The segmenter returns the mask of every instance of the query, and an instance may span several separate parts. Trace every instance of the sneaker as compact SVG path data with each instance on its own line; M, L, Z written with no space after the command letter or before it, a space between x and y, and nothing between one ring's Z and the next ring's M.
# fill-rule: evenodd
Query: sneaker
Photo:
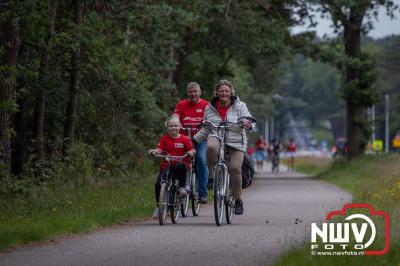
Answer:
M209 179L208 182L207 186L208 190L212 190L213 189L214 179Z
M235 200L234 213L236 215L242 215L244 211L243 204L242 200L241 199L237 199Z
M208 199L205 195L204 197L200 197L199 202L202 204L207 204L208 203Z
M159 216L159 207L156 207L156 208L153 213L152 217L155 219L157 219Z
M179 191L179 194L180 196L185 197L187 194L187 189L186 191L185 187L180 187L178 193Z

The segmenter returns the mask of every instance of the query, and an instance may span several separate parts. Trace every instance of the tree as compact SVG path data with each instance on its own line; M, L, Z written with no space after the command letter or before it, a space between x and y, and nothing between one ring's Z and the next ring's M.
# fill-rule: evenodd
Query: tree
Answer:
M44 160L44 132L45 110L46 94L48 90L49 86L49 71L48 67L49 63L49 52L51 40L55 33L55 24L58 5L58 1L54 0L51 13L51 17L49 23L49 33L44 47L42 47L40 63L38 82L38 90L36 98L35 109L35 120L36 124L35 133L37 148L37 156L38 160Z
M349 149L349 159L355 158L363 154L365 149L366 139L369 134L368 127L365 116L365 108L371 106L376 100L376 75L373 74L375 66L371 59L367 54L363 54L361 48L361 35L366 33L372 28L373 24L372 19L377 16L379 6L383 5L387 8L388 12L392 12L395 8L393 1L387 0L366 0L338 1L329 0L325 1L317 1L321 6L322 11L331 15L334 24L337 30L342 29L342 35L344 47L344 53L345 57L342 62L343 64L344 76L343 97L346 101L347 107L347 137ZM367 19L366 23L363 21Z
M82 20L83 16L84 4L82 0L76 0L78 1L73 1L73 5L75 26L75 45L74 50L71 57L70 66L69 88L68 101L66 113L66 118L64 126L64 140L63 153L65 156L67 148L74 142L75 131L76 117L77 104L78 100L79 76L80 61L81 51L80 45L81 39L81 32Z
M20 30L19 17L12 17L2 21L1 36L2 52L0 64L1 67L0 72L1 73L0 80L0 160L3 160L6 164L10 162L11 158L11 151L10 138L11 134L10 125L10 114L16 111L15 104L12 96L13 80L13 74L17 61L20 43L19 32Z

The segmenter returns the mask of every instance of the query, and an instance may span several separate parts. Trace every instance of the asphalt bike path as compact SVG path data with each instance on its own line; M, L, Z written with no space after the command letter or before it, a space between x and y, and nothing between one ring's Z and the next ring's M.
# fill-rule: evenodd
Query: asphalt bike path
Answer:
M8 253L0 253L0 265L144 265L229 265L272 265L277 258L292 247L300 247L305 243L309 242L311 222L322 222L329 211L341 209L345 203L350 203L352 199L350 194L328 183L311 179L302 174L289 172L281 165L281 173L270 174L270 165L266 165L265 170L257 172L254 184L243 192L244 216L234 216L232 225L224 224L218 227L215 223L212 204L202 205L199 217L192 217L190 208L188 217L179 219L178 224L172 224L169 219L166 225L160 226L157 220L149 219L143 222L127 226L120 226L66 239L61 239L51 244L45 244L34 247L22 247Z

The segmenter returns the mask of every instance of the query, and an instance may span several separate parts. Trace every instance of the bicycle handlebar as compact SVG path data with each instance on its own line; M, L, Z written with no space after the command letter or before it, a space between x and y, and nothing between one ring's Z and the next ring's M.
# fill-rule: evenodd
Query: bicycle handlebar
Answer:
M219 124L218 125L210 121L206 121L202 124L206 126L209 125L210 125L215 128L220 129L228 129L234 125L238 125L242 128L246 129L247 130L251 130L251 128L248 128L250 129L244 127L244 123L241 121L239 121L239 120L244 119L248 120L251 123L255 123L256 121L256 119L252 117L239 117L238 119L238 122L224 122L226 121L219 122Z
M182 126L181 125L181 129L187 131L196 131L197 129L197 127L193 127L195 128L191 127L186 127L186 128Z
M162 158L167 160L168 161L176 159L175 160L183 159L187 157L191 157L190 154L186 154L182 156L175 156L167 154L168 155L158 154L151 154L151 157L156 158L156 157L158 158Z

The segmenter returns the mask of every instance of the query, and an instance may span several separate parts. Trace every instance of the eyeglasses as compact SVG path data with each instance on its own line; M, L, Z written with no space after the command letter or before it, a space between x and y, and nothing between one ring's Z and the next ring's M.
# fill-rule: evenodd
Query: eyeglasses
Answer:
M178 128L181 126L179 125L168 125L169 128Z

